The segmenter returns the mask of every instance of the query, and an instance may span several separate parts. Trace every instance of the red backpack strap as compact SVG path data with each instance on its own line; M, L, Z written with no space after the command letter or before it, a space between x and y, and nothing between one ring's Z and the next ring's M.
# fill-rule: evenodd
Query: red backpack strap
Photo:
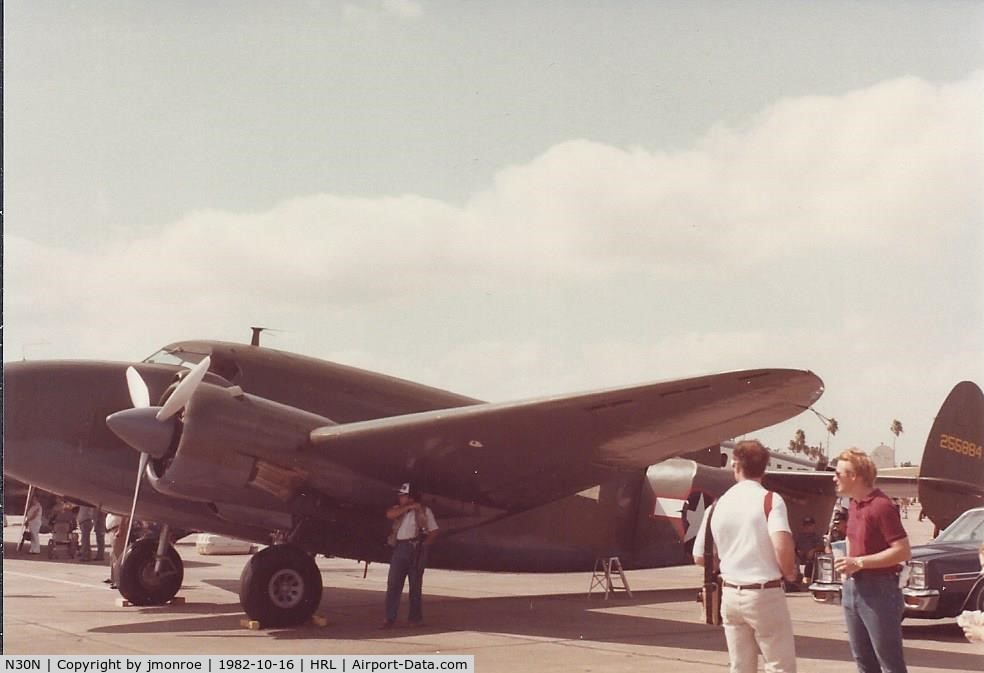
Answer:
M767 521L772 510L774 491L767 491L764 501L764 512Z
M708 508L705 524L704 535L705 533L703 554L704 562L704 571L705 583L713 582L718 570L715 558L715 544L711 529L711 520L715 509L716 501Z

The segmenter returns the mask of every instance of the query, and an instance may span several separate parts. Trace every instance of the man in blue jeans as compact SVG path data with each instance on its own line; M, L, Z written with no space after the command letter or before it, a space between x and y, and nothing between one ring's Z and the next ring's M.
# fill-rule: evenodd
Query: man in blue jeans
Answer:
M838 455L834 478L838 494L851 497L847 528L847 554L835 560L835 568L845 576L842 588L842 600L849 640L859 673L907 673L902 644L901 623L904 607L899 581L900 566L911 557L909 540L893 501L874 485L877 473L874 463L862 450L850 449Z
M422 603L422 578L426 565L429 548L438 536L438 525L430 508L420 502L420 493L408 483L403 483L398 492L399 503L389 508L385 516L394 523L391 539L393 547L388 576L385 611L387 616L380 628L391 628L395 625L405 581L409 578L410 590L409 624L415 626L423 626Z

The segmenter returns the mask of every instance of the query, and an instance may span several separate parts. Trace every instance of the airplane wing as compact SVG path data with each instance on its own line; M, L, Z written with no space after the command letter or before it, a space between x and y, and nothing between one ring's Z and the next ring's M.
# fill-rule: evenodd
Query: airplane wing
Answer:
M642 468L665 459L786 420L810 406L823 392L822 380L810 371L771 369L733 372L601 391L499 404L486 404L317 428L310 433L311 441L325 460L390 483L413 480L427 493L511 511L527 509L594 486L620 470Z

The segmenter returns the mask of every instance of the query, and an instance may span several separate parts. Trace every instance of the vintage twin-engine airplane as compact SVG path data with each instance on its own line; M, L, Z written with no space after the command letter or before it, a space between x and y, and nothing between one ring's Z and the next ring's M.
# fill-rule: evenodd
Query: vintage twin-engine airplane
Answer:
M823 382L810 371L779 369L750 370L534 400L494 404L378 374L258 346L210 341L175 342L141 363L55 361L5 364L4 474L60 495L165 524L159 540L141 539L129 547L120 568L120 591L135 604L161 604L171 599L182 585L183 567L166 529L208 531L271 544L250 559L241 578L240 600L248 616L270 626L302 623L319 607L322 579L311 554L319 553L368 561L386 561L388 523L383 515L401 481L415 481L437 515L444 533L431 558L431 567L538 572L591 570L598 556L618 556L626 569L689 564L690 525L703 505L733 483L732 471L721 468L719 442L786 420L810 407L822 394ZM834 497L829 475L788 472L791 516L829 513Z

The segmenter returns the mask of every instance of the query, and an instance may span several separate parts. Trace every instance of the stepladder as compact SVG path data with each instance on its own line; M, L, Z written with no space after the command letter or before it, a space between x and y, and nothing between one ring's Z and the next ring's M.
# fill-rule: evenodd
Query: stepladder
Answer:
M588 593L588 599L596 588L604 590L604 597L606 601L614 591L625 591L630 598L632 594L618 556L611 557L599 557L596 561Z

